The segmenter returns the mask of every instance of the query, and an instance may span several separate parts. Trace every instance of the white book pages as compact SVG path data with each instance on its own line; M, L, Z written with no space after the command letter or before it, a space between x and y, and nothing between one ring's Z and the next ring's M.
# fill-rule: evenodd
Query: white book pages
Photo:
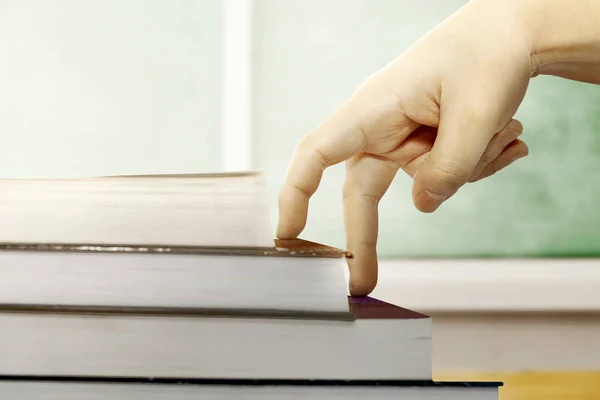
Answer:
M0 313L0 375L35 375L113 377L212 378L247 379L407 379L432 379L431 318L405 319L360 319L353 321L308 320L279 318L223 318L76 315Z
M23 179L0 179L0 243L117 244L140 245L223 247L274 247L274 233L270 218L268 194L263 173L249 173L166 176L139 176L105 177L47 180Z
M252 310L269 310L313 312L348 312L347 286L344 273L347 266L344 258L234 256L203 254L149 254L127 253L41 252L0 251L0 308L12 305L89 306L110 307L138 307Z

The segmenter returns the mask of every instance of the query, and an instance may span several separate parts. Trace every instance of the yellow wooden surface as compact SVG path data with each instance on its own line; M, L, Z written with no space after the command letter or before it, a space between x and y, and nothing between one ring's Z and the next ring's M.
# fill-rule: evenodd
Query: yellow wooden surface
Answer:
M436 373L433 378L438 381L448 380L453 381L501 381L505 384L500 390L499 400L600 400L600 371L586 372L527 372L505 373Z

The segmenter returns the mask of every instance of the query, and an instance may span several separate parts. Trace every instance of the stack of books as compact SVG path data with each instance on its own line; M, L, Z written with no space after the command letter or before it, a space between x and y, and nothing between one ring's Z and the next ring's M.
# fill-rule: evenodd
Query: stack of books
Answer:
M24 400L101 399L155 400L194 399L365 399L497 399L499 382L436 382L432 381L431 317L369 297L348 297L345 273L347 252L304 240L273 240L265 177L259 172L224 174L101 177L53 180L0 180L0 398Z

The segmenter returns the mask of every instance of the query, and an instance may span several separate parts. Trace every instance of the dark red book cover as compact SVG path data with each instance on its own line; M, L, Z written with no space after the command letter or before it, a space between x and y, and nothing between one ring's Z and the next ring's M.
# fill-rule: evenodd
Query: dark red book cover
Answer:
M415 319L430 318L429 316L410 310L398 306L367 296L362 297L348 296L350 311L355 314L357 319Z

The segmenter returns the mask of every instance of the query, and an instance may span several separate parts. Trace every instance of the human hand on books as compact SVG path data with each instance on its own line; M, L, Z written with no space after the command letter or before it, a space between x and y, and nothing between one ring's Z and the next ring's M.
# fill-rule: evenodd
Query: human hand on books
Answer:
M531 77L543 72L589 82L600 81L597 57L599 1L593 8L589 2L578 4L564 0L554 0L547 7L544 2L509 0L472 0L381 70L373 75L338 109L299 143L293 156L279 198L280 215L278 236L283 239L299 236L306 223L309 199L318 188L322 174L327 167L346 161L346 176L343 188L343 201L347 248L354 256L349 261L351 295L367 295L374 289L377 279L378 204L400 168L413 178L412 199L416 208L423 212L434 212L464 185L488 177L528 154L528 147L519 137L523 127L513 117L523 99Z
M346 160L346 176L343 188L344 219L348 249L354 256L350 260L351 294L370 294L377 282L376 246L378 231L378 204L400 168L413 178L413 203L422 212L433 212L463 185L489 176L529 153L526 144L517 138L523 132L520 123L512 118L524 95L531 74L528 46L523 40L519 27L511 24L512 19L482 20L472 7L462 9L365 82L352 97L300 142L294 153L279 198L280 215L278 236L283 239L296 237L305 227L309 199L317 189L323 172L330 166Z

